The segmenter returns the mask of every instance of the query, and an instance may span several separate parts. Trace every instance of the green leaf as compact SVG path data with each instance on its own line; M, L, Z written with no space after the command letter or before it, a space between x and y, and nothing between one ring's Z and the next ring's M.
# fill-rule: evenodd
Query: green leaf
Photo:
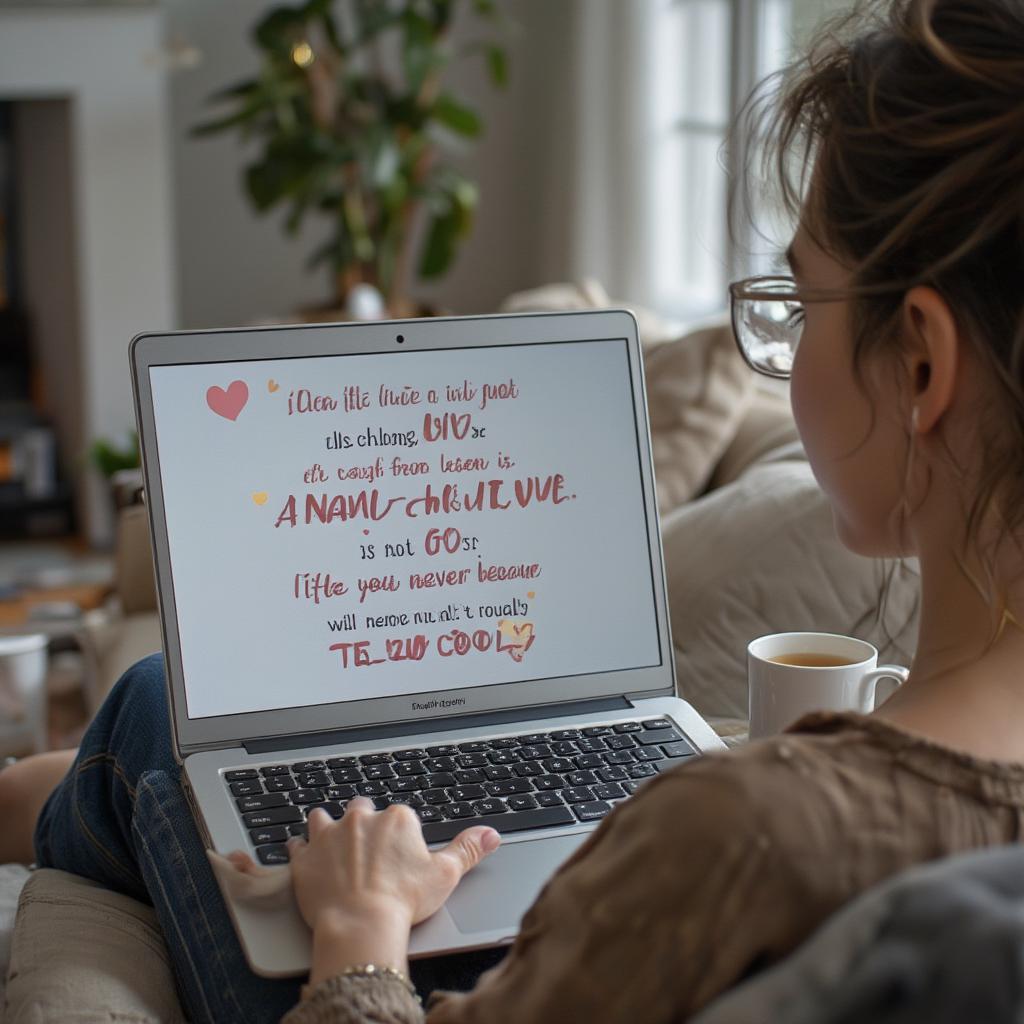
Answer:
M425 278L439 277L446 271L454 259L458 229L457 216L453 209L446 214L433 218L424 242L419 267L419 275Z
M259 90L261 84L259 79L249 79L216 91L209 95L204 102L208 105L214 105L229 100L246 97Z
M492 83L499 88L504 88L508 80L508 61L506 52L500 47L496 45L490 45L487 50L487 66Z
M458 103L450 94L445 93L439 96L432 109L432 115L437 121L458 134L470 137L476 137L481 133L482 125L479 115L474 111Z
M291 48L295 40L302 32L308 19L306 13L301 9L289 7L276 7L257 23L253 31L253 38L259 47L269 53L290 58Z

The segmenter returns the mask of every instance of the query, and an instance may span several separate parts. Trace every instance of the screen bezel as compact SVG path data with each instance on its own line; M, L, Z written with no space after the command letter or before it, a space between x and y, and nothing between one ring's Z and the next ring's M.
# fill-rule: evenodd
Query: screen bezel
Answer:
M496 315L378 322L280 326L140 334L132 340L129 352L153 550L176 753L180 759L199 750L235 745L243 741L400 722L450 719L492 710L547 705L612 696L675 695L675 679L641 355L635 319L626 309L576 312ZM360 700L195 719L187 717L184 678L172 578L149 371L152 366L359 354L624 339L630 372L658 636L660 664L649 667ZM412 709L412 704L457 697L466 699L456 711L440 709L435 715Z

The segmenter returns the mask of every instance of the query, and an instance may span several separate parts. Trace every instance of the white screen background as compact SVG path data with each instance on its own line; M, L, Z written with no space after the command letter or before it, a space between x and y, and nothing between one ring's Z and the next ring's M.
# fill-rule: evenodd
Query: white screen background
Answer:
M189 718L195 718L651 666L661 662L626 342L603 341L150 367L159 462ZM474 492L477 481L500 479L509 509L406 515L403 501L379 522L358 518L305 525L306 494L349 495L377 487L383 499L421 497L428 482L438 495L447 483ZM563 474L568 501L516 505L512 480ZM423 438L424 415L467 414L482 436L428 442ZM366 429L416 433L418 445L326 449L335 433L357 439ZM295 596L296 574L328 574L349 588L346 595L313 600ZM249 396L234 421L211 410L206 391L244 380ZM537 578L479 583L477 561L485 565L539 565ZM411 591L409 574L471 569L465 584ZM337 400L337 410L287 415L288 401L302 389ZM455 527L471 550L425 554L426 532ZM453 630L491 638L489 649L442 657L439 649L453 650ZM426 638L421 660L389 660L386 640L403 643L420 633ZM422 400L413 406L380 408L380 387L418 389ZM379 480L338 480L336 470L373 464L380 455L385 475ZM487 470L458 473L440 471L440 457L488 459ZM482 385L514 382L518 397L492 400L481 410ZM370 395L369 408L344 412L342 392L353 385ZM358 580L394 576L399 589L359 595ZM380 664L358 665L350 647L346 666L331 644L365 642L364 657ZM392 476L393 457L430 466L426 475ZM472 401L446 401L446 388L468 382L478 390ZM368 627L366 616L405 615L408 626ZM293 495L298 524L274 526ZM303 477L317 463L329 480L305 484ZM412 547L413 554L385 555L385 544ZM480 605L501 607L495 615L480 615ZM417 611L436 621L412 623ZM430 388L439 393L436 405L427 401ZM456 619L439 622L454 606ZM499 452L515 465L499 466Z

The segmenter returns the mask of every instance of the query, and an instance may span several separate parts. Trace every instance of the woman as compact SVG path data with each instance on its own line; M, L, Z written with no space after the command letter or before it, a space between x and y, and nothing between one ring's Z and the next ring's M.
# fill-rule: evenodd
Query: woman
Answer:
M789 73L772 129L780 174L799 172L810 182L789 256L795 285L734 285L738 341L757 368L764 356L748 333L750 302L774 300L806 317L792 367L792 402L811 465L832 504L840 537L853 551L872 556L915 554L921 566L922 604L919 646L908 682L873 716L811 714L779 737L699 760L660 776L611 815L541 892L509 954L467 993L434 998L428 1022L668 1021L685 1018L747 974L791 951L833 910L874 883L910 865L974 847L1017 841L1024 825L1024 591L1024 184L1024 4L1019 0L898 0L864 13L850 42L830 33ZM246 970L181 794L167 747L161 663L151 659L132 670L97 718L72 769L40 813L35 836L38 861L85 874L156 904L188 1012L192 1020L270 1019L297 997L296 986L252 977ZM315 939L310 983L285 1021L420 1021L423 1013L405 978L409 928L442 904L462 876L498 844L492 831L471 828L438 854L427 851L414 813L353 800L338 823L315 811L308 844L296 840L291 851L296 896ZM32 760L4 773L0 783L27 836L41 803L23 795L52 784L65 762Z

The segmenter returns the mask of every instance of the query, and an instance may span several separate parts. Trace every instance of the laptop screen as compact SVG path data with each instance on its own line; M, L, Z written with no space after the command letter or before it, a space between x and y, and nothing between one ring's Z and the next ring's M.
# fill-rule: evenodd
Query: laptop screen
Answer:
M460 688L651 667L661 663L655 596L627 342L604 340L150 366L149 373L187 709L189 719L403 695L423 695L413 709L458 712Z

